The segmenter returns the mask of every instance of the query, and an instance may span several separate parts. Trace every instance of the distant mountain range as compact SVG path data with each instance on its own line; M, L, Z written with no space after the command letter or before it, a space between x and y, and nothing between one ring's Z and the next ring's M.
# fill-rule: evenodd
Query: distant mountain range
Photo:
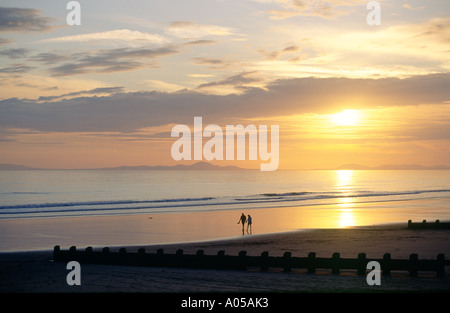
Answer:
M115 167L97 168L83 169L86 170L249 170L234 166L219 166L204 162L197 162L197 163L190 165L179 164L174 166L125 166ZM347 164L334 168L321 169L324 170L450 170L449 166L440 165L434 166L425 166L417 164L382 165L380 166L372 167L356 164ZM48 170L44 168L35 168L21 165L11 164L0 164L0 170Z
M191 165L186 165L180 164L173 166L123 166L119 167L99 168L105 170L242 170L244 169L239 167L233 166L219 166L215 165L205 162L198 162Z
M357 164L347 164L337 167L339 168L335 168L335 170L450 170L450 167L448 166L439 165L435 166L425 166L417 164L400 164L384 165L373 167L365 166Z
M26 166L19 165L13 164L0 164L0 170L31 170L36 169L38 168L34 168Z
M186 165L180 164L173 166L124 166L116 167L96 168L82 169L85 170L242 170L244 169L239 167L233 166L219 166L215 165L205 162L198 162L191 165ZM0 164L0 170L49 170L45 168L36 168L25 166L13 164Z

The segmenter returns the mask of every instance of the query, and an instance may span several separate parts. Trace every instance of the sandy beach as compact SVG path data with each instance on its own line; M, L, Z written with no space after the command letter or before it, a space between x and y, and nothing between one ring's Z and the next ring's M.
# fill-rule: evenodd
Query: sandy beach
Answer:
M107 293L111 292L140 293L190 293L205 292L209 293L240 292L374 292L384 291L429 292L450 292L450 268L446 267L445 277L438 279L434 273L422 273L416 278L409 277L407 272L394 272L391 277L382 277L381 286L368 286L365 277L359 276L353 270L342 271L338 276L324 270L311 275L301 270L288 273L277 271L262 272L251 270L244 271L171 268L81 264L81 286L69 286L66 282L67 271L65 263L52 261L52 250L39 251L0 253L0 292L51 293L55 292L74 293ZM368 258L381 258L384 253L391 253L392 258L408 258L411 253L418 253L420 259L435 259L438 253L445 254L447 261L450 255L450 230L408 230L406 224L392 224L379 226L355 227L343 229L316 229L268 234L250 235L223 240L157 245L138 245L126 246L127 251L136 251L140 248L145 248L146 252L154 252L162 247L165 253L174 253L178 249L183 249L186 254L194 253L199 249L203 249L206 254L215 254L222 249L229 255L236 255L243 250L247 251L247 255L259 256L263 251L268 251L271 256L280 256L287 251L292 252L292 256L303 257L310 252L316 252L318 257L330 257L335 252L340 252L342 257L356 257L358 253L365 252ZM114 246L112 250L125 246ZM70 246L61 246L62 250Z

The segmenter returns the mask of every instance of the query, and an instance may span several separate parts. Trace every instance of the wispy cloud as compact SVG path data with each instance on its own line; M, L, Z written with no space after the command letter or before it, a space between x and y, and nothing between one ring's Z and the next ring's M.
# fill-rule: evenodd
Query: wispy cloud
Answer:
M292 57L292 54L296 53L298 54L301 50L299 46L294 45L290 45L280 50L271 51L261 50L258 51L264 55L266 59L271 60L276 60L283 56L284 55L291 55ZM298 60L298 57L293 57L290 59L297 60Z
M34 9L22 8L18 8L0 7L0 32L23 31L38 31L36 32L47 31L55 28L49 24L54 20L47 17L42 16L40 10Z
M359 0L317 0L313 1L295 0L274 0L273 2L279 5L279 9L268 10L267 13L271 19L284 19L296 16L316 16L328 19L332 19L349 13L349 7L352 7L356 5L365 3L365 1Z
M94 96L105 95L110 95L125 91L123 87L99 87L90 90L73 92L63 94L56 96L43 96L39 97L36 101L46 101L48 102L57 100L68 99L81 96L89 96L96 95Z
M23 48L9 48L11 49L0 50L0 55L5 56L11 59L15 59L24 58L30 51L29 49Z
M33 69L34 67L20 63L18 64L13 64L3 68L0 68L0 73L14 74L21 73L25 73Z
M108 73L126 71L142 68L149 68L158 66L156 62L151 62L159 57L166 56L178 53L173 47L151 48L141 48L128 48L106 49L89 52L85 52L75 53L68 55L52 53L46 54L40 54L33 59L48 64L55 61L55 57L60 60L69 61L63 64L55 66L49 69L50 73L55 76L60 76L75 75L89 73Z
M403 6L404 8L412 10L421 10L425 8L425 6L413 7L409 4L408 3L404 3Z
M202 38L208 36L228 36L234 34L234 30L233 28L214 25L210 25L198 24L194 22L190 21L176 21L171 23L167 28L166 33L172 36L185 39L195 39Z
M1 38L0 36L0 45L4 45L9 44L13 42L13 40L5 38Z
M145 80L143 84L152 90L156 91L165 92L176 92L181 90L186 89L185 87L177 84L169 83L159 80Z
M204 65L208 67L210 69L215 70L234 69L232 68L242 67L242 62L234 60L224 58L210 57L196 57L191 59L195 64Z
M221 93L218 91L218 87L221 88L225 87L227 93L231 93L235 92L240 93L248 89L249 88L262 87L265 85L265 81L262 77L261 78L255 70L251 72L245 72L234 75L224 78L220 80L202 84L197 87L197 89L202 90L212 90L216 93Z
M59 37L46 39L42 42L86 42L95 43L97 42L105 44L106 43L121 43L130 44L134 46L138 45L149 44L166 44L170 42L170 40L162 35L149 33L126 29L122 29L118 30L114 30L102 32L91 33L68 36Z

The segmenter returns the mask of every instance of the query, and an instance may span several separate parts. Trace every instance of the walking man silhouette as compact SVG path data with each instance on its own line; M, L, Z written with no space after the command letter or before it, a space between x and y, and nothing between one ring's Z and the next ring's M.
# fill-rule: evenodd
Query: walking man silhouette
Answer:
M244 226L247 220L247 219L244 213L243 212L237 224L241 223L242 225L242 233L244 236Z

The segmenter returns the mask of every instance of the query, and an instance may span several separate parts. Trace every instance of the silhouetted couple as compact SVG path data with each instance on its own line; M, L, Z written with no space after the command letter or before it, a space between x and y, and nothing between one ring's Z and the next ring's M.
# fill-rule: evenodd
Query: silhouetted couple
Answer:
M252 218L249 214L247 218L243 212L237 224L241 223L242 225L242 233L244 236L244 227L246 222L247 224L247 234L249 234L249 228L250 230L250 235L252 232Z

